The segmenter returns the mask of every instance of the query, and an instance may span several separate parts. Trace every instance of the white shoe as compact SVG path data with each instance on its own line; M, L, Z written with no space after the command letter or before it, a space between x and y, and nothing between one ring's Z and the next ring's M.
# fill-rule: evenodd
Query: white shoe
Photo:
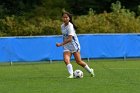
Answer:
M74 75L71 75L66 78L70 78L70 79L75 77L72 76Z
M91 67L91 77L95 77L94 71Z

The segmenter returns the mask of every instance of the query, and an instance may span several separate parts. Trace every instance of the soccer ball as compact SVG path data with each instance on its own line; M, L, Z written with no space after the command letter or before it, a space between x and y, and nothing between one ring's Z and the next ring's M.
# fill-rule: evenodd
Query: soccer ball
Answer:
M83 72L80 70L75 70L73 74L74 74L74 78L83 78Z

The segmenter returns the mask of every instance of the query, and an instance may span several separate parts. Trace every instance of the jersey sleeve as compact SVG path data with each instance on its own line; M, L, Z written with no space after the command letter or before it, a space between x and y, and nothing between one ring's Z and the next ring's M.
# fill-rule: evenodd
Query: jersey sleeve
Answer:
M68 30L68 35L70 35L74 36L75 32L74 27L73 29L73 25L69 25Z

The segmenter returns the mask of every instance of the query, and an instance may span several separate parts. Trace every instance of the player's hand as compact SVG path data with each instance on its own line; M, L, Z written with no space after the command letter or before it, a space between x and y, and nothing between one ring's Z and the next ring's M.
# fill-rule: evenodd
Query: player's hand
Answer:
M56 43L57 48L58 47L62 46L62 44L60 43Z

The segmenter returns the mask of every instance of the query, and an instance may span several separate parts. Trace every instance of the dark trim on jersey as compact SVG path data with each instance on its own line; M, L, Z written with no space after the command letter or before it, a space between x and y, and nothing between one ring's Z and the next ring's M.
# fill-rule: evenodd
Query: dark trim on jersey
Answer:
M78 46L77 52L80 50Z
M79 50L78 44L75 42L76 41L73 35L72 37L73 39L77 46L78 50Z

